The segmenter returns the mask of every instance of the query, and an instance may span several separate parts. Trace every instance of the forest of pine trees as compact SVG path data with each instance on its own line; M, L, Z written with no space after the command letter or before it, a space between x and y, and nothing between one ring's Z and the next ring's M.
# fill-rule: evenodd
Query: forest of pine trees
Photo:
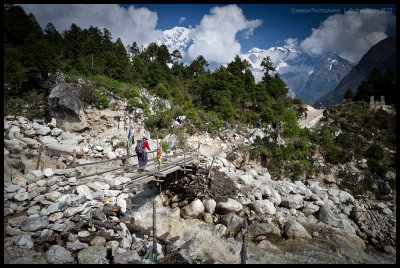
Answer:
M134 87L145 87L152 93L169 100L180 108L181 114L202 113L222 121L235 119L254 124L260 117L265 123L279 122L285 112L291 112L293 100L287 96L288 88L278 74L271 74L275 69L269 57L265 58L262 65L266 72L261 82L256 83L251 71L251 64L237 56L226 67L221 66L213 72L207 71L208 61L201 55L186 66L180 61L182 57L180 51L176 50L170 53L165 45L151 43L146 47L141 47L135 42L125 48L120 38L113 42L111 34L106 28L102 29L92 26L87 29L82 29L74 23L69 29L61 33L57 31L53 24L49 22L43 30L32 14L26 14L20 6L12 5L4 5L4 99L24 97L33 91L44 96L50 94L40 87L51 72L60 71L69 76L80 76L88 79L95 77L128 84ZM130 98L137 97L137 94L125 94L124 97ZM132 99L129 103L134 104Z

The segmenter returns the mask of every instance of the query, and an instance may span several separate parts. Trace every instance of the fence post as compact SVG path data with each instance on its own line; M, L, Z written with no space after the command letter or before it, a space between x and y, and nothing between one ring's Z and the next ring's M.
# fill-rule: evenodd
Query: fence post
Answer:
M214 162L216 155L214 155L209 169L208 178L210 178L212 166Z
M247 221L248 220L244 219L242 225L242 237L243 241L241 255L241 264L246 264L247 256L247 225Z
M153 201L153 252L155 256L155 262L157 259L157 247L156 224L156 201Z
M73 160L72 165L74 168L76 164L75 160L76 162L76 149L73 149Z
M199 163L199 154L200 144L198 140L197 158L197 164L196 171L196 175L198 174L197 171L198 173Z
M185 171L186 167L186 147L185 132L185 128L184 131L184 174L186 174L186 169Z
M39 149L39 153L36 166L36 170L40 169L39 168L41 155L43 148L44 145L40 145Z

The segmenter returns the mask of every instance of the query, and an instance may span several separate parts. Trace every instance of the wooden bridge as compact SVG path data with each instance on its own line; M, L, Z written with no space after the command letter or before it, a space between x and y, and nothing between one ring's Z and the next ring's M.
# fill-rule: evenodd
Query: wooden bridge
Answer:
M127 152L127 156L87 163L77 163L76 156L76 151L74 150L72 154L73 160L70 166L66 167L67 169L92 165L97 165L104 164L109 162L122 160L124 166L121 166L105 170L90 174L86 174L77 176L77 180L89 177L103 174L113 172L124 177L132 179L128 184L146 184L151 181L162 182L167 175L176 171L180 170L184 172L191 171L196 167L192 164L195 162L197 167L199 155L200 146L198 143L198 148L187 150L185 145L182 151L176 153L171 156L165 154L161 156L162 161L158 161L157 150L149 151L148 155L152 154L152 157L145 166L139 167L138 164L132 165L130 163L133 157L137 157L137 154L131 155ZM39 169L40 158L42 153L46 151L51 154L56 154L58 155L65 154L65 152L54 152L53 148L50 150L43 145L39 147L39 152L36 169ZM140 169L145 169L142 172L138 171Z

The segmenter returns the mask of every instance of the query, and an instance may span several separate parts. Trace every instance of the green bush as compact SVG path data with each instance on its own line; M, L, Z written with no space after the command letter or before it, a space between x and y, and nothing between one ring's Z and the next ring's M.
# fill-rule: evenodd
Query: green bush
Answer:
M98 100L101 105L101 106L106 108L110 106L110 100L106 97L108 96L102 95L98 98L100 99Z
M169 147L168 143L164 142L163 144L162 142L162 148L163 152L167 152Z
M344 148L347 149L351 149L353 146L353 142L351 136L347 133L342 133L336 137L336 142Z
M283 131L285 134L289 136L293 136L299 133L300 129L297 122L297 118L295 112L291 110L287 109L285 109L283 113L282 121L283 121L282 125Z
M152 115L148 115L148 117L146 121L145 119L145 124L147 128L162 128L160 129L168 128L171 126L173 119L173 114L171 110L167 110L169 111L161 112L157 112Z
M365 153L365 157L376 160L379 162L380 161L385 157L385 153L382 147L378 144L374 143L367 149Z
M151 92L162 98L167 99L169 99L171 96L166 86L162 83L158 83L156 87L155 88L151 90Z

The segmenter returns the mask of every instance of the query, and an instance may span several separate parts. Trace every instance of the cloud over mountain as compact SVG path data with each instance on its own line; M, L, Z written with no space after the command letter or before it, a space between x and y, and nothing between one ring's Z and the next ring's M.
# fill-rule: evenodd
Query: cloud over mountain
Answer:
M312 29L312 34L300 43L300 47L304 50L314 54L320 55L324 52L329 51L333 51L343 58L347 59L351 62L358 62L363 55L374 45L387 37L386 31L388 27L394 24L396 19L394 15L390 13L375 9L362 9L357 12L351 11L347 11L343 14L337 14L330 16L317 27Z
M236 54L240 54L241 50L241 45L236 39L237 32L243 32L244 38L248 38L253 33L254 29L262 24L262 20L258 19L252 20L247 20L244 15L241 8L235 5L229 5L227 6L219 7L217 6L212 8L209 15L205 15L198 26L194 29L193 38L193 44L189 47L188 52L189 57L193 59L197 58L198 55L202 55L209 61L220 63L226 63L232 60Z

